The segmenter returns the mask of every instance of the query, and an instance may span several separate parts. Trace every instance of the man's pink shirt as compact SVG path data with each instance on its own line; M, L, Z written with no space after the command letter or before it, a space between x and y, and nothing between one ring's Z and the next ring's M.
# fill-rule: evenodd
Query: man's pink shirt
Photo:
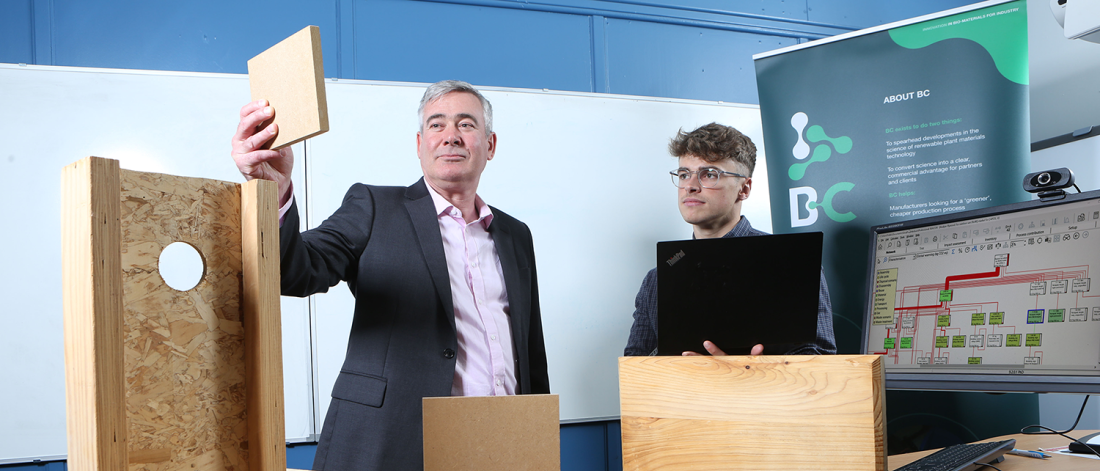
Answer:
M514 395L517 384L507 294L502 270L493 239L487 231L494 217L490 209L479 196L475 196L475 209L479 212L477 220L467 224L461 212L425 182L435 207L447 263L458 344L455 373L451 391L452 396ZM293 200L293 197L280 210L280 225Z

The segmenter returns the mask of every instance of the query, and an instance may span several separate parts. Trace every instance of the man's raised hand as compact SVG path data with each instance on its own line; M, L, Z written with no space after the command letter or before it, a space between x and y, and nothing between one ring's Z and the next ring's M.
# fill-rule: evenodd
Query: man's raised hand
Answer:
M239 170L247 180L262 179L276 182L278 186L280 206L290 200L291 174L293 166L293 154L289 146L277 151L260 148L266 143L275 137L278 131L276 124L272 122L274 110L265 99L246 104L241 108L239 125L232 139L232 157Z

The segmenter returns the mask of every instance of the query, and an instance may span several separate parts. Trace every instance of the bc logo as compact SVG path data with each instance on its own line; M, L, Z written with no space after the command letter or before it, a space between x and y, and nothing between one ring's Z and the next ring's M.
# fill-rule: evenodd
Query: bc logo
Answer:
M811 164L828 161L834 148L838 154L845 154L852 150L853 144L851 138L844 136L833 138L828 136L820 125L809 126L805 133L806 140L803 140L803 131L808 123L808 116L802 112L796 112L791 119L791 125L798 134L798 140L792 151L793 156L801 161L789 166L788 175L793 181L799 181L804 177ZM819 203L817 191L809 186L789 188L791 223L792 228L810 226L818 220L818 207L825 212L826 216L834 221L843 223L855 219L856 215L851 212L838 212L833 206L833 200L837 193L850 191L856 184L849 182L838 182L830 187L824 194L823 200ZM816 145L811 153L809 143L828 142L832 147L823 143ZM804 206L807 215L804 219L800 213ZM804 195L806 199L804 204L800 201Z

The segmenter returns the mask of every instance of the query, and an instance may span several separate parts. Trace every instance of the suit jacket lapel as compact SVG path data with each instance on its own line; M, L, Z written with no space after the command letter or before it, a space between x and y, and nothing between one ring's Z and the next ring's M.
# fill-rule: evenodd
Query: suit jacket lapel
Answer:
M504 222L503 218L497 218L489 225L489 232L494 241L504 277L506 290L509 302L509 313L513 340L517 352L522 352L526 347L526 341L528 329L527 323L530 316L529 292L525 289L521 277L519 263L517 259L514 239L509 228Z
M406 190L406 199L405 204L417 236L420 246L437 294L453 329L455 328L454 311L446 260L435 207L432 199L429 194L423 178Z

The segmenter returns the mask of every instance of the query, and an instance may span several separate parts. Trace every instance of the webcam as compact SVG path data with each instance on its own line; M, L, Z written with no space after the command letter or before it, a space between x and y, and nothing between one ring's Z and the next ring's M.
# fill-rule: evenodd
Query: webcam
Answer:
M1068 168L1059 168L1027 174L1023 180L1023 190L1033 193L1037 193L1041 201L1049 201L1062 199L1067 195L1064 189L1072 186L1076 188L1073 172Z

